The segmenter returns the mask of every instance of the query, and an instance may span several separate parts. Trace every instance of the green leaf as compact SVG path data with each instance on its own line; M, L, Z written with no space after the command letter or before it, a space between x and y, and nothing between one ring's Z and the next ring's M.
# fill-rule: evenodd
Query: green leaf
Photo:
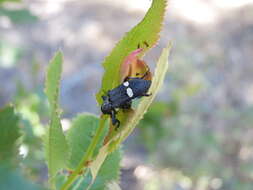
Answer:
M103 164L105 160L108 155L108 147L106 146L102 146L104 147L101 147L98 154L96 158L92 163L90 166L91 173L93 178L94 181L97 176L98 172L100 168Z
M167 47L163 49L162 53L157 63L156 69L153 77L151 86L148 92L152 94L152 95L148 97L142 98L142 99L138 106L133 115L129 117L122 131L118 136L121 142L130 134L138 123L143 117L147 110L151 104L162 85L167 71L168 69L168 60L169 54L171 47L171 43L169 43Z
M167 0L154 0L151 7L141 22L129 32L124 37L116 46L112 51L110 55L106 58L103 64L105 71L102 82L102 86L100 91L96 96L98 103L101 104L102 102L101 97L103 93L109 90L118 85L120 81L119 70L120 66L127 55L131 52L136 49L137 45L146 42L149 44L149 47L142 47L145 52L155 44L159 38L159 34L164 17ZM126 122L121 122L121 131L117 133L114 133L114 135L108 143L100 149L95 161L93 161L90 167L93 177L93 181L96 177L100 167L110 152L116 149L120 144L132 131L143 116L147 110L161 86L168 68L168 57L170 48L170 44L168 47L164 49L160 58L158 62L154 77L149 91L152 95L150 97L146 97L141 100L136 110L132 113L124 114L127 119ZM120 116L117 116L122 118L122 113Z
M1 110L0 111L0 162L9 162L9 163L13 162L16 157L17 159L18 154L18 150L17 141L20 136L20 131L18 125L19 118L18 117L14 112L14 108L11 106L7 106Z
M51 185L53 185L55 176L57 172L61 169L65 167L68 160L68 147L67 142L63 133L62 127L60 121L60 117L58 101L59 93L59 85L61 76L62 66L62 53L58 52L51 61L47 73L46 82L46 86L45 91L49 101L51 112L51 116L49 128L46 135L45 142L46 157L50 178Z
M97 147L100 143L104 132L107 125L106 123L107 123L105 119L104 120L102 115L101 118L99 121L99 125L96 130L95 134L90 143L86 151L81 160L76 168L68 177L67 181L62 185L61 190L67 190L73 183L77 178L80 173L81 172L85 171L89 163L93 158L93 155L96 150Z
M158 61L154 76L149 91L152 95L148 97L143 98L136 109L134 114L131 114L124 126L121 126L122 130L118 133L105 145L101 148L96 158L92 163L90 167L93 175L93 178L96 178L97 174L98 171L101 165L110 152L117 148L130 134L143 116L146 112L151 103L161 87L163 83L166 73L168 69L168 58L171 47L170 43L167 48L164 48L162 53Z
M21 0L0 0L0 6L2 3L13 2L21 2Z
M167 0L153 0L151 7L147 13L142 21L123 37L123 38L115 47L112 51L110 55L106 58L103 64L105 71L102 82L102 86L100 90L96 96L97 101L101 106L102 100L101 96L107 91L118 85L120 81L120 67L123 61L130 52L137 49L139 45L143 49L143 53L141 56L149 49L155 45L159 39L159 35L164 17ZM63 185L61 189L63 190L67 190L68 188L75 180L80 171L84 168L83 163L87 162L91 155L93 155L94 149L97 144L97 140L99 136L101 131L105 125L105 122L108 116L102 115L100 121L100 125L91 143L88 147L87 153L84 156L75 171L69 176L67 181ZM113 138L113 141L110 141L110 145L103 146L97 156L95 162L94 161L90 164L94 181L101 165L108 155L109 153L113 152L124 139L117 135L117 138ZM103 150L104 146L106 148L104 153ZM154 97L154 95L149 98L150 99ZM127 132L125 130L124 136ZM127 119L128 117L122 118ZM126 127L128 129L131 127Z
M28 9L17 9L13 10L6 8L1 8L0 6L0 16L5 16L9 18L13 23L17 24L28 23L32 23L38 20L38 17L34 16ZM1 0L0 0L0 4L1 4Z
M94 183L93 184L90 189L91 190L101 190L105 189L105 188L109 182L114 181L118 181L120 172L120 167L121 153L120 148L118 149L109 155L108 155L99 171ZM94 177L93 178L94 180Z
M22 176L19 170L13 170L8 167L4 167L2 164L0 167L0 189L3 190L35 190L42 189L38 187L38 186L27 180Z
M58 108L59 90L59 86L61 77L62 67L63 57L62 53L58 51L50 62L47 72L46 80L45 85L45 92L49 101L50 107L53 112Z
M29 190L35 190L39 189L38 187L27 180L23 177L19 169L16 169L17 165L18 155L18 140L21 135L19 127L19 117L15 114L13 106L10 105L0 110L0 189L3 190L7 189L10 190L24 189Z
M110 182L114 181L114 182L119 180L120 170L120 163L122 156L121 150L120 148L118 149L109 155L107 157L98 172L96 179L91 177L91 175L90 173L86 176L85 177L81 183L80 183L78 188L75 188L75 190L89 189L90 190L104 190Z
M118 183L114 181L113 181L109 183L108 182L106 189L107 190L121 190L121 189Z
M150 8L142 21L131 30L130 32L126 33L122 40L116 45L109 56L105 60L103 64L105 70L100 91L97 93L96 98L100 106L102 102L101 97L104 93L113 88L117 86L120 82L120 66L127 55L138 47L138 43L144 49L143 54L145 52L156 44L159 38L159 33L161 30L162 24L164 17L167 0L154 0ZM148 47L143 43L148 43Z
M69 169L74 169L77 167L85 153L90 143L99 124L99 118L93 115L83 114L81 115L80 115L73 121L72 126L68 131L66 136L69 144L70 154L70 159L68 165ZM102 141L106 133L106 130L104 130L102 135L101 136L96 148L97 149L102 145Z

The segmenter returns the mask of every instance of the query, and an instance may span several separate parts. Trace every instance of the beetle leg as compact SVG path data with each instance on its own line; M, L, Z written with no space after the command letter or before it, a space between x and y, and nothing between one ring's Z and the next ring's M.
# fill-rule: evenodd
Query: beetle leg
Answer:
M124 79L124 83L125 82L129 80L137 79L141 79L145 78L148 74L149 72L149 68L142 77L127 77ZM139 73L138 74L139 76Z
M142 42L147 46L145 47L149 47L149 45L146 41Z
M143 44L147 47L149 47L149 43L148 45L147 41L143 41ZM138 49L142 46L140 45L142 44L138 43L137 48Z
M148 94L146 93L141 96L147 96L147 97L152 95L152 93Z
M144 78L148 75L149 71L149 68L148 68L144 75L140 78L142 79Z
M115 127L116 125L116 131L118 129L120 125L120 121L116 118L116 111L114 110L112 110L111 115L112 123Z
M127 80L140 79L139 77L126 77L124 80L124 82L129 81ZM142 78L141 77L141 79L142 79Z
M115 130L117 130L120 126L120 121L116 119L115 128L116 126Z
M130 77L126 77L124 80L125 83L127 81L132 78Z
M130 101L127 102L123 105L119 108L126 109L130 109L131 107L132 102Z

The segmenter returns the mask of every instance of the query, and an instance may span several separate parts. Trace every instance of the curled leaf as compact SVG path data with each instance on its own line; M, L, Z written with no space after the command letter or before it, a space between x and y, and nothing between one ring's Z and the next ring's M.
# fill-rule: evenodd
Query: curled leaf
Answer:
M149 93L153 95L143 98L142 99L134 113L131 117L129 117L127 122L126 122L121 134L118 134L118 136L121 140L120 139L121 143L131 132L138 123L140 119L142 119L143 116L146 112L148 108L151 104L152 102L162 85L167 71L168 69L168 58L171 47L171 42L167 47L163 49L162 53L158 61L150 89L149 88Z
M95 178L99 169L100 166L107 156L117 148L118 148L121 143L127 138L142 118L151 104L152 102L162 85L167 71L168 69L168 58L171 47L171 46L170 42L169 45L165 48L164 48L162 53L158 61L153 80L149 92L153 94L149 97L146 97L142 99L137 108L127 119L128 119L121 128L121 131L118 133L114 133L115 135L109 139L107 139L106 144L102 147L101 148L96 158L91 165L90 168L93 174L93 178Z
M141 60L139 57L140 53L144 50L141 48L139 48L130 53L124 60L120 67L120 72L121 82L123 82L126 77L141 77L145 75L144 79L147 80L151 80L151 73L149 68L145 61Z
M102 99L102 95L109 90L113 89L115 87L120 84L120 66L126 57L132 52L137 49L142 48L143 50L141 56L143 56L146 51L154 46L157 42L159 38L159 34L161 30L165 12L167 0L153 0L152 4L150 8L142 21L137 25L123 37L116 45L109 56L104 60L103 65L105 70L100 91L96 95L97 102L101 105L103 100Z

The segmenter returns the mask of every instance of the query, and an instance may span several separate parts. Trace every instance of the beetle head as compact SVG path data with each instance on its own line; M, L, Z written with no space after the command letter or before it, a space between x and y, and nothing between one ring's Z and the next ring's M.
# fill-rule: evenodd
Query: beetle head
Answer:
M103 102L101 107L101 111L105 114L111 114L112 108L112 106L109 100L109 97L107 96L102 96Z

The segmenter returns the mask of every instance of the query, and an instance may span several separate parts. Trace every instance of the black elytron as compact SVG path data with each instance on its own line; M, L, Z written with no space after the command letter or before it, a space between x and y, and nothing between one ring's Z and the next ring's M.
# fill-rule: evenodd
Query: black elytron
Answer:
M145 77L147 73L145 74L141 78L135 77L134 78L128 77L126 78L123 83L113 89L108 91L106 95L102 96L103 102L101 106L101 110L103 114L107 114L111 116L112 124L116 126L116 130L120 125L120 121L116 118L116 109L129 109L131 108L132 100L136 98L139 98L145 96L149 96L151 95L147 93L151 85L151 80L145 80L144 77Z

